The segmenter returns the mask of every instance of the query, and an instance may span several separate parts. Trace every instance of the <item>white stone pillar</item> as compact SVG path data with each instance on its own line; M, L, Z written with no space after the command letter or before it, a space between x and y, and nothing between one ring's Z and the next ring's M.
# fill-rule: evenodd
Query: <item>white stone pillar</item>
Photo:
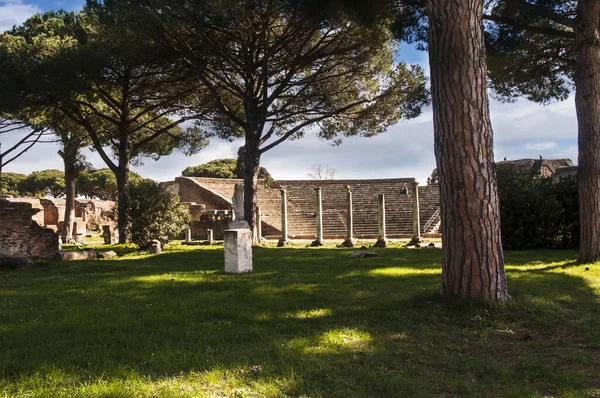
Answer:
M316 193L317 206L316 213L316 218L317 236L316 240L312 242L311 246L323 246L323 231L322 208L322 187L318 187L314 188Z
M379 234L377 242L375 243L375 247L386 247L386 234L385 211L385 198L384 194L379 194L378 200L379 210L379 219L378 217L379 225Z
M212 244L214 240L213 230L211 229L207 229L207 240L209 244Z
M285 189L280 189L282 201L281 206L281 237L278 243L278 247L284 246L289 243L288 236L288 231L287 208L287 193Z
M191 226L188 226L186 236L186 242L188 242L188 243L192 241L191 232Z
M412 183L413 207L413 242L421 242L420 217L419 194L418 187L419 183L415 181Z
M227 273L240 273L251 272L253 268L252 255L252 233L250 229L230 229L224 231L224 271Z
M262 219L261 210L259 206L257 206L256 209L256 223L257 239L258 243L260 243L262 239Z
M349 247L354 247L355 241L353 237L353 212L352 193L350 185L346 186L347 192L347 229L346 240L342 244L342 246Z

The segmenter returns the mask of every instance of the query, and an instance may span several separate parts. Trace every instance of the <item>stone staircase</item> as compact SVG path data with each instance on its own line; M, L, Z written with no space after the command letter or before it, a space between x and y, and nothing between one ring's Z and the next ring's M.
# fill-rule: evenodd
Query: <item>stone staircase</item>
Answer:
M261 209L263 236L276 237L281 235L281 187L287 190L288 229L289 237L293 239L314 239L316 235L316 187L322 187L323 230L325 239L343 239L346 235L347 205L347 193L346 186L350 186L353 196L354 237L359 238L376 238L378 234L378 195L384 193L386 202L386 231L389 238L412 237L413 231L412 188L413 178L400 179L356 180L278 180L268 187L260 180L257 194L258 202ZM182 200L190 202L206 203L208 208L230 210L235 183L243 183L243 180L188 177L179 177L180 185L179 191ZM439 189L437 185L419 186L421 233L426 234L434 234L439 232Z
M420 214L421 234L439 234L439 229L441 225L439 187L436 183L431 185L419 186L419 193Z
M387 179L385 180L352 180L306 181L275 181L276 186L287 189L288 205L288 230L291 238L316 238L316 208L317 204L315 188L319 186L322 188L323 226L324 238L329 239L335 238L342 239L346 236L347 203L347 193L346 186L350 186L353 197L354 236L358 238L367 238L378 237L378 195L384 193L386 201L386 234L391 237L410 236L412 232L412 196L410 185L415 179ZM406 185L406 191L402 190Z

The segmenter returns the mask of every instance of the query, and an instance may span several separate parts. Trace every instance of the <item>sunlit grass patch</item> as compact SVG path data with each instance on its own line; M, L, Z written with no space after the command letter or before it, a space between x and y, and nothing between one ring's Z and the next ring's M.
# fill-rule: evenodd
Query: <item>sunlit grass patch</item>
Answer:
M316 308L309 310L301 310L294 312L289 312L283 315L287 318L306 319L322 318L323 317L330 316L332 313L331 309L327 308Z
M446 303L438 298L441 277L440 250L377 249L378 257L356 260L347 258L351 250L331 247L307 250L300 248L254 248L254 273L233 276L223 272L223 247L170 246L161 255L151 256L125 247L116 260L51 263L45 268L25 268L0 274L0 397L316 397L493 396L499 397L592 396L597 390L600 270L598 265L574 266L575 252L519 252L506 254L511 303L499 306L465 303Z
M427 269L407 267L395 267L393 268L383 268L373 269L369 271L369 275L388 276L399 277L403 276L414 275L441 275L441 269Z
M349 352L368 351L372 346L373 340L369 333L353 329L338 329L330 330L316 337L310 339L306 338L295 339L290 342L290 346L294 349L306 354L335 354L345 352Z

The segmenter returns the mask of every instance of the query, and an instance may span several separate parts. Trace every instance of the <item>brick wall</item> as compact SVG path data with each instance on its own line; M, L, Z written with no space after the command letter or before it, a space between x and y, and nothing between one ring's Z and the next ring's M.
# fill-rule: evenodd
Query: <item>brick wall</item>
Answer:
M415 178L399 178L393 179L358 180L329 180L325 181L305 180L275 180L271 186L259 184L257 195L263 222L263 236L276 236L280 234L281 222L281 188L287 189L288 231L290 238L314 238L316 234L316 200L315 187L322 187L323 222L325 238L344 238L346 233L347 194L346 187L350 185L353 197L354 235L359 238L375 238L378 234L378 195L384 193L386 200L386 229L389 237L410 237L413 233L412 183ZM181 201L207 204L205 209L226 210L231 209L231 200L235 184L244 181L233 179L222 179L178 177ZM440 226L435 212L439 206L439 187L435 185L419 186L421 232L425 234L434 233L433 227ZM209 225L195 226L203 233ZM428 231L424 230L425 225L429 226Z
M32 220L32 217L40 212L40 208L33 208L32 203L24 202L13 202L6 200L0 200L0 232L0 258L15 258L20 259L43 258L54 258L60 249L59 235L50 229L42 227L36 222Z

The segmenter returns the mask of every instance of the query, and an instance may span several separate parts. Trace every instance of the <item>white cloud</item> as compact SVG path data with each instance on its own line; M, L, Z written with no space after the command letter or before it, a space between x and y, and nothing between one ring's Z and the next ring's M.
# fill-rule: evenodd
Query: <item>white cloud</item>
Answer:
M7 1L0 1L0 32L10 29L15 25L22 23L28 18L33 15L42 11L37 5L29 4L25 4L20 0L9 0Z
M541 142L543 143L533 144L526 144L524 149L536 151L553 150L557 148L558 144L555 142Z

